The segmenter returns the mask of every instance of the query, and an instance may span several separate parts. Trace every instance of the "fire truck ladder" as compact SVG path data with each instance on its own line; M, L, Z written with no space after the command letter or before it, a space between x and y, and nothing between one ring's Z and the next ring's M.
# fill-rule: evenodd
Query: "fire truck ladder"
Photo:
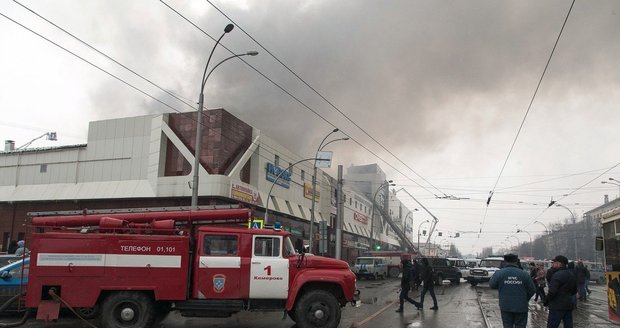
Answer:
M408 248L411 251L418 252L418 249L414 245L412 241L407 238L405 234L395 222L391 218L379 204L375 202L374 207L380 214L384 221L387 222L401 240L401 246Z
M62 217L66 220L71 218L75 218L75 222L79 222L84 219L90 217L94 218L87 222L91 224L97 222L96 217L105 216L122 219L126 217L138 218L137 220L146 222L151 221L145 214L149 213L159 219L166 219L166 213L175 214L175 222L191 221L193 225L207 224L242 223L247 222L250 217L244 217L237 215L232 215L202 219L200 213L211 210L241 210L244 208L237 204L232 205L220 205L200 206L194 209L188 206L172 207L134 208L114 209L96 209L92 210L88 209L78 210L59 211L29 212L27 214L29 218L40 218L39 223L43 222L45 217ZM45 225L49 225L54 220L47 220ZM245 209L250 214L249 210Z

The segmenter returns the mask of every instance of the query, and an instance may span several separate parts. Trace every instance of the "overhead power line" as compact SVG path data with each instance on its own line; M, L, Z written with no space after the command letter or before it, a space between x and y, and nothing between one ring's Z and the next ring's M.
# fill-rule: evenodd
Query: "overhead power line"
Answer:
M492 189L489 193L487 201L487 207L488 207L492 199L495 190L497 186L509 159L517 141L521 131L524 125L530 110L535 99L538 91L541 85L554 53L567 22L575 2L575 0L573 0L560 30L540 78L536 87L533 95L513 141L510 148L496 181ZM482 230L486 216L486 211L481 224L480 231Z

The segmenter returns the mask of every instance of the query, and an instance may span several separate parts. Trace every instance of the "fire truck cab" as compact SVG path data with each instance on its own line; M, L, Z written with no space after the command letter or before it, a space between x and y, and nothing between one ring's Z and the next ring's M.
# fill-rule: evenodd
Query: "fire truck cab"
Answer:
M47 320L57 318L60 307L99 309L102 327L124 327L139 328L152 326L157 315L173 309L185 316L222 317L244 310L284 311L301 327L338 327L342 307L358 298L355 276L344 261L296 252L287 232L270 229L250 229L237 225L230 226L231 221L246 222L252 213L247 209L207 210L96 215L61 216L33 218L32 224L36 231L32 234L30 271L26 300L26 307L38 309L37 318ZM227 220L227 226L213 223Z

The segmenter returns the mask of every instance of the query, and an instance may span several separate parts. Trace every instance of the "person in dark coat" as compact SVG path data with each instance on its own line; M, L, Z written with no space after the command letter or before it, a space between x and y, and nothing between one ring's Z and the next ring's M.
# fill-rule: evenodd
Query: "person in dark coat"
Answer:
M534 283L536 287L536 296L541 298L540 299L539 303L544 303L545 298L546 298L545 290L546 284L545 279L545 275L544 264L540 262L537 266L537 276ZM536 297L535 302L537 299Z
M546 273L546 279L548 285L551 281L552 275L559 270L553 267L553 266L549 268Z
M408 259L401 259L402 274L401 283L401 288L399 296L400 305L396 312L401 313L403 312L403 307L405 299L406 300L417 307L418 309L422 308L421 304L415 301L408 296L409 289L412 288L413 282L413 267L411 263Z
M527 326L528 312L528 304L529 300L536 292L534 281L530 275L518 266L518 259L517 255L507 253L504 257L505 267L493 274L488 285L493 289L498 289L499 299L499 303L503 325L504 328L524 328Z
M549 309L547 328L555 328L559 326L562 321L565 328L573 328L573 321L572 312L575 306L573 298L577 291L577 285L576 278L572 270L568 269L568 259L561 255L557 255L553 261L553 266L556 270L551 277L548 293L544 303Z
M433 300L434 306L429 309L438 310L438 306L436 296L434 290L434 280L433 273L434 271L427 258L421 258L422 265L420 274L423 285L423 289L421 293L420 303L419 301L420 307L418 308L423 308L424 298L426 293L429 292Z
M529 274L532 280L536 287L536 281L537 273L538 271L535 263L534 262L530 262L529 265ZM535 295L535 303L538 299L539 295L538 290Z
M577 280L579 299L580 300L585 301L586 299L586 284L587 280L589 277L589 273L587 268L586 268L581 260L579 260L575 268L575 272Z
M421 283L420 278L420 273L421 267L417 260L414 259L412 263L412 276L413 290L418 291Z

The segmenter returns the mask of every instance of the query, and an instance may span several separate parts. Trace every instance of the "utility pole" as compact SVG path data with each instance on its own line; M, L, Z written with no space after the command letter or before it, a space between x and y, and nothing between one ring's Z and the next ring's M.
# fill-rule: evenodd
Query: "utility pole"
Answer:
M336 242L335 259L341 259L342 255L341 253L342 249L342 228L344 207L342 194L343 178L343 166L338 164L338 172L336 194L336 207L337 211L336 218Z

